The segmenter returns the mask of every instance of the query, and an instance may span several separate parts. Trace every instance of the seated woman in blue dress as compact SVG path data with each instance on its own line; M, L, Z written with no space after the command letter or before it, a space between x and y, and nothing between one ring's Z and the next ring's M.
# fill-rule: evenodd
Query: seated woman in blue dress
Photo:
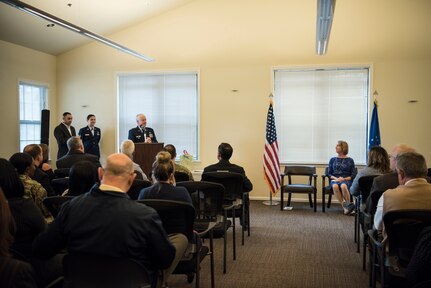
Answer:
M349 189L352 184L352 182L356 175L356 171L355 164L353 159L347 156L348 152L348 146L347 142L343 141L338 141L335 149L336 149L337 156L330 159L328 167L328 173L331 180L330 184L333 190L334 194L337 198L343 209L345 215L349 215L354 209L354 205L355 204L351 203Z

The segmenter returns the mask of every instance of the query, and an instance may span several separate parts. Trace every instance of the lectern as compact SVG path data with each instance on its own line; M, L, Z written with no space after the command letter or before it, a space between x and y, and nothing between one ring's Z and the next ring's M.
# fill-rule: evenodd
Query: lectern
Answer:
M158 152L162 151L163 147L164 147L164 143L135 143L134 161L133 159L133 161L140 165L144 173L149 177L150 177L152 168L152 165Z

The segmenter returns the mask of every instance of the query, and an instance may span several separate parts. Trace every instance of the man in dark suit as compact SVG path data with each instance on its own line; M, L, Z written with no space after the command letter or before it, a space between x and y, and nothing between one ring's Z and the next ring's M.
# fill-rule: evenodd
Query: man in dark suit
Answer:
M218 152L217 157L219 161L218 163L205 167L203 173L207 172L220 171L225 171L237 173L241 174L244 178L243 187L243 192L248 192L252 190L253 186L251 182L247 177L243 168L243 167L230 163L229 160L232 157L233 149L231 145L227 143L221 143L218 147Z
M67 141L70 137L75 136L76 136L76 132L74 127L72 126L71 126L73 118L71 113L69 112L64 112L63 115L63 122L58 125L54 130L54 135L57 141L58 147L57 159L61 158L63 156L68 152Z
M134 142L135 143L158 143L155 133L153 129L149 127L146 127L147 121L146 116L143 114L138 114L136 117L137 127L135 128L130 129L128 135L128 139Z
M67 141L67 145L69 150L67 154L56 161L57 168L71 168L73 164L80 161L85 160L89 161L93 163L98 167L101 167L99 160L95 155L84 153L84 148L81 140L79 136L72 136Z
M101 137L101 132L100 128L96 127L95 128L96 119L95 115L91 114L90 113L87 117L88 126L84 127L79 130L78 135L80 136L84 146L84 152L87 153L92 154L100 158L100 153L99 144Z
M48 174L46 173L41 169L39 167L43 160L42 148L37 144L30 144L26 146L25 145L23 152L28 154L32 157L34 166L35 166L35 171L32 177L31 178L36 181L40 183L47 192L48 197L49 196L55 196L56 194L52 186L51 185L50 179Z

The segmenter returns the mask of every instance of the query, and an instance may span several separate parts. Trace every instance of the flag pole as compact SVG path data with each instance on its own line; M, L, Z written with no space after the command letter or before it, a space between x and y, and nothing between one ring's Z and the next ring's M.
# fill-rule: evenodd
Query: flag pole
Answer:
M273 112L272 108L273 104L273 99L274 97L271 92L268 97L269 97L269 105L270 109L268 111L267 123L266 132L266 142L268 142L268 128L272 129L272 127L274 131L270 132L270 139L273 135L275 140L275 146L272 142L270 146L273 150L274 146L276 150L276 159L269 159L273 161L276 160L274 164L276 164L277 168L276 170L280 169L280 165L278 161L278 149L277 138L275 130L275 121ZM265 178L265 179L270 187L269 194L269 201L263 201L262 203L263 205L272 206L278 205L279 203L278 201L274 201L272 200L272 196L273 192L270 190L272 189L278 192L279 186L277 187L271 186L270 180L269 182L268 178ZM274 171L272 172L276 174L271 176L279 177L279 171L277 172L278 171ZM266 170L267 168L265 164L265 154L264 156L264 166L265 176L266 174L265 168ZM275 181L275 183L280 183L280 181ZM267 148L267 146L265 143L265 148Z

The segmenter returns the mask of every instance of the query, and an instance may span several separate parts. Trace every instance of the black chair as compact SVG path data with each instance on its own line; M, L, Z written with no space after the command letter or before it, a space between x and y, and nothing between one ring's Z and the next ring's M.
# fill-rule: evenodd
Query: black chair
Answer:
M131 199L136 200L138 199L139 194L141 190L152 185L152 184L150 181L135 179L132 184L127 193Z
M51 185L53 188L56 195L62 195L63 192L69 188L69 179L68 177L66 178L56 178L51 181Z
M242 236L242 245L244 245L244 234L246 227L249 235L250 231L250 225L249 208L248 193L243 191L243 187L244 179L242 174L224 171L217 171L215 172L206 172L202 174L202 180L205 181L222 184L225 187L224 202L225 217L232 218L232 227L233 231L232 235L233 243L233 259L236 260L236 218L239 217L242 222L241 228Z
M65 202L69 201L75 197L73 196L51 196L43 199L43 203L44 205L55 219L56 215L57 217L59 210L60 212L61 207Z
M180 233L186 236L189 241L189 249L186 250L193 256L189 259L189 255L185 255L173 272L173 274L184 274L188 275L188 280L190 284L194 279L190 275L196 274L196 287L198 288L200 284L200 263L210 251L208 247L202 245L199 236L194 233L195 210L193 206L185 202L168 200L154 199L146 199L137 201L155 209L161 218L164 228L168 234ZM214 278L212 273L211 278L213 287Z
M360 236L361 228L362 226L363 242L363 270L366 271L366 247L368 240L368 236L367 231L373 227L369 225L371 224L370 215L364 211L366 199L369 197L374 178L380 175L368 175L359 178L358 183L360 192L358 196L355 196L355 208L356 212L355 217L355 240L357 244L357 252L360 253Z
M69 177L69 174L70 168L59 168L54 170L54 174L56 178L62 178Z
M368 233L371 245L373 245L372 252L370 256L370 261L371 283L372 287L376 287L376 272L378 266L380 270L381 287L385 287L385 281L390 280L392 275L401 279L405 278L406 268L409 263L419 235L424 228L431 226L431 210L397 210L388 212L383 215L384 228L387 234L387 239L382 243L375 230L369 230Z
M227 243L226 232L230 225L230 221L226 219L223 207L225 189L223 185L204 181L187 181L177 183L177 186L186 188L191 196L196 213L196 217L194 227L195 231L197 231L201 237L210 239L211 271L211 277L214 274L213 267L214 258L213 253L213 238L224 238L223 261L223 273L226 273Z
M314 208L314 212L316 212L317 206L316 207L317 195L317 181L316 166L291 166L285 166L284 173L280 174L282 182L281 181L280 206L280 210L283 210L284 200L284 193L289 193L288 197L287 206L290 206L292 193L303 193L308 194L310 207ZM291 176L299 177L303 179L305 176L307 180L306 184L304 181L300 183L294 183ZM286 175L288 178L288 182L286 185L284 182L284 178ZM314 202L312 199L312 194L314 197Z
M186 172L176 171L175 170L174 175L175 181L178 182L189 181L190 179L189 180L189 176Z
M64 280L64 287L69 288L116 288L120 287L125 288L150 288L152 281L151 277L147 269L134 260L123 258L117 258L105 256L76 253L66 254L63 260Z

